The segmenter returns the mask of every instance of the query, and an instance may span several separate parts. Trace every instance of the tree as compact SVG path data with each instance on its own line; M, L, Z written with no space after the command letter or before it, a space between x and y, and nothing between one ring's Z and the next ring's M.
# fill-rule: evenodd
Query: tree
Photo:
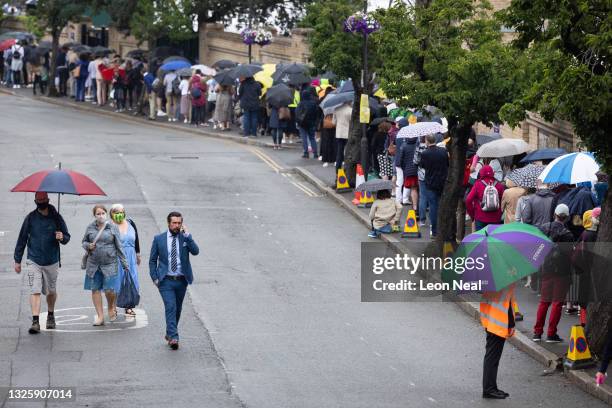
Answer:
M39 0L32 13L39 25L49 31L52 37L52 58L50 70L49 92L49 96L58 96L58 92L53 79L56 77L57 70L56 57L59 51L59 39L61 32L69 22L79 19L83 14L88 4L88 0Z
M320 72L331 70L341 78L352 79L355 92L349 137L346 148L345 167L350 184L355 185L356 164L360 162L361 155L362 130L359 121L359 104L361 96L364 90L360 82L363 63L363 37L344 32L344 21L351 15L361 10L363 2L354 0L321 0L306 6L306 16L300 25L313 29L308 37L311 48L311 61ZM370 47L368 56L368 71L372 72L374 67L379 66L375 47Z
M193 25L189 15L184 11L188 7L187 2L170 0L137 0L134 11L131 13L129 21L130 33L133 35L141 42L147 41L151 49L158 39L167 36L172 40L178 41L189 38L194 36ZM114 20L123 24L123 16L116 12Z
M505 24L515 29L518 35L513 44L517 49L524 50L528 56L529 65L524 69L529 79L529 85L516 101L505 106L502 110L502 117L513 125L524 118L526 111L538 112L547 120L552 121L556 117L570 122L582 145L595 154L607 175L612 173L612 131L610 119L612 115L611 95L612 79L610 72L610 52L612 44L612 3L605 0L576 0L568 2L557 0L513 0L510 6L499 14ZM604 301L589 304L587 334L590 347L596 352L601 351L612 324L612 303L608 294ZM595 259L593 271L609 271L609 244L612 240L612 201L609 193L603 207L595 252L606 255Z
M399 1L387 10L378 11L382 29L375 39L380 57L384 62L378 72L382 87L389 97L395 98L402 106L417 108L432 105L442 110L448 120L450 140L446 145L450 155L450 167L438 211L437 251L441 253L443 241L451 241L454 236L454 218L460 196L468 140L472 126L479 122L490 125L499 121L498 111L504 104L513 100L522 82L518 54L502 43L499 24L492 18L488 5L483 1L461 0L418 1L414 7Z

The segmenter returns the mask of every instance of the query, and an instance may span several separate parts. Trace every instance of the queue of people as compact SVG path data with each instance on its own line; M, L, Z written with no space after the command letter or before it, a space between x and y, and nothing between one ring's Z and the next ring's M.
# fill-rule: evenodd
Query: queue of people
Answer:
M130 285L140 292L139 269L141 263L140 242L136 222L127 217L124 205L114 204L109 210L103 205L97 204L92 209L93 220L87 225L81 242L85 254L80 264L84 272L83 289L90 292L96 315L92 326L104 326L106 322L102 293L106 299L108 322L116 322L118 317L117 300ZM46 330L56 330L55 309L58 296L58 280L60 265L60 245L67 245L71 237L64 219L50 203L47 192L36 192L35 199L36 209L29 213L23 221L14 252L15 272L21 274L24 255L27 249L25 265L26 281L29 288L32 319L28 332L32 334L40 333L41 298L45 295L47 306ZM167 218L168 230L154 238L149 261L149 272L154 285L158 288L165 308L166 328L165 340L171 349L176 350L179 346L178 323L180 319L181 309L187 286L193 282L193 274L190 264L189 255L198 255L199 249L183 222L182 214L172 211ZM126 319L137 319L136 304L124 305Z

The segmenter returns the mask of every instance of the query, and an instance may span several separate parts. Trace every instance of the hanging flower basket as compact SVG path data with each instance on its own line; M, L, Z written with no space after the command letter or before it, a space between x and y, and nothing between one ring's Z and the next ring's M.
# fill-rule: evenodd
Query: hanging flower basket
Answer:
M381 28L380 24L370 13L366 14L362 12L357 12L346 19L344 23L344 32L357 33L367 35L371 34L377 31Z
M248 45L259 44L257 45L264 46L270 44L272 41L272 33L261 28L254 29L244 28L240 33L244 43Z

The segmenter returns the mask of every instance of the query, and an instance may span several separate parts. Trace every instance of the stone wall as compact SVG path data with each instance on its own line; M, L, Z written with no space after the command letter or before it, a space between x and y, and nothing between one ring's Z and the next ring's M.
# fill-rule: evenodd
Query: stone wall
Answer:
M238 62L248 62L248 46L244 44L239 34L224 31L223 25L217 24L208 24L201 28L199 34L199 54L201 64L210 65L219 60L226 59ZM265 63L298 62L307 63L310 53L306 37L308 31L304 29L294 29L290 36L281 36L275 35L271 43L263 47L256 45L252 45L252 61Z

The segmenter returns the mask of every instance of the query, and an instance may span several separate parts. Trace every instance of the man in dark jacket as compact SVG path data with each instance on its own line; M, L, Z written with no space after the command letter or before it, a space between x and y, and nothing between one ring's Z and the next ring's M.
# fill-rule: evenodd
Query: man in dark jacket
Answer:
M402 169L403 175L403 191L398 195L396 191L396 202L403 204L407 204L408 200L408 193L410 193L413 208L416 212L418 208L419 193L418 188L417 166L414 162L415 150L416 150L418 138L408 138L401 146L398 157L398 161L399 165Z
M566 228L566 224L569 219L569 207L564 204L558 204L554 212L554 221L538 225L539 229L555 243L555 247L547 257L541 269L541 295L534 330L533 341L539 342L541 340L548 310L551 306L551 312L549 320L546 343L552 343L564 342L557 334L557 326L561 318L562 308L570 283L570 268L571 244L574 240L571 232Z
M549 189L547 185L537 181L537 192L527 200L524 208L521 214L523 222L532 225L539 225L549 223L552 219L552 207L555 194Z
M59 87L58 91L61 96L67 96L67 84L69 76L67 54L69 47L63 46L58 53L56 60L57 74L59 78ZM54 78L50 78L51 82L55 80Z
M46 325L46 329L55 329L54 308L57 297L56 290L56 284L58 272L60 251L59 244L67 244L70 239L66 224L61 216L49 202L48 193L36 192L35 199L37 209L28 214L22 225L14 252L15 272L19 274L22 270L21 263L25 248L27 247L27 274L31 295L30 302L32 310L32 324L29 330L29 334L35 334L40 332L39 316L41 303L41 293L47 296L48 314Z
M300 101L296 109L296 120L299 133L302 140L303 148L303 158L309 158L308 145L309 139L313 154L313 158L316 159L318 158L316 141L315 136L315 131L318 120L320 116L316 98L316 92L314 88L310 86L306 86L302 91L300 95Z
M437 233L437 213L439 202L447 176L449 163L446 149L436 146L436 137L429 134L426 138L427 149L421 153L420 162L416 163L425 170L425 180L422 186L425 187L421 193L425 195L424 205L429 206L431 225L431 238L435 237Z
M245 137L257 135L258 119L260 107L261 85L260 83L255 81L253 77L249 77L247 78L240 78L241 82L238 91L240 106L243 112L243 134Z

